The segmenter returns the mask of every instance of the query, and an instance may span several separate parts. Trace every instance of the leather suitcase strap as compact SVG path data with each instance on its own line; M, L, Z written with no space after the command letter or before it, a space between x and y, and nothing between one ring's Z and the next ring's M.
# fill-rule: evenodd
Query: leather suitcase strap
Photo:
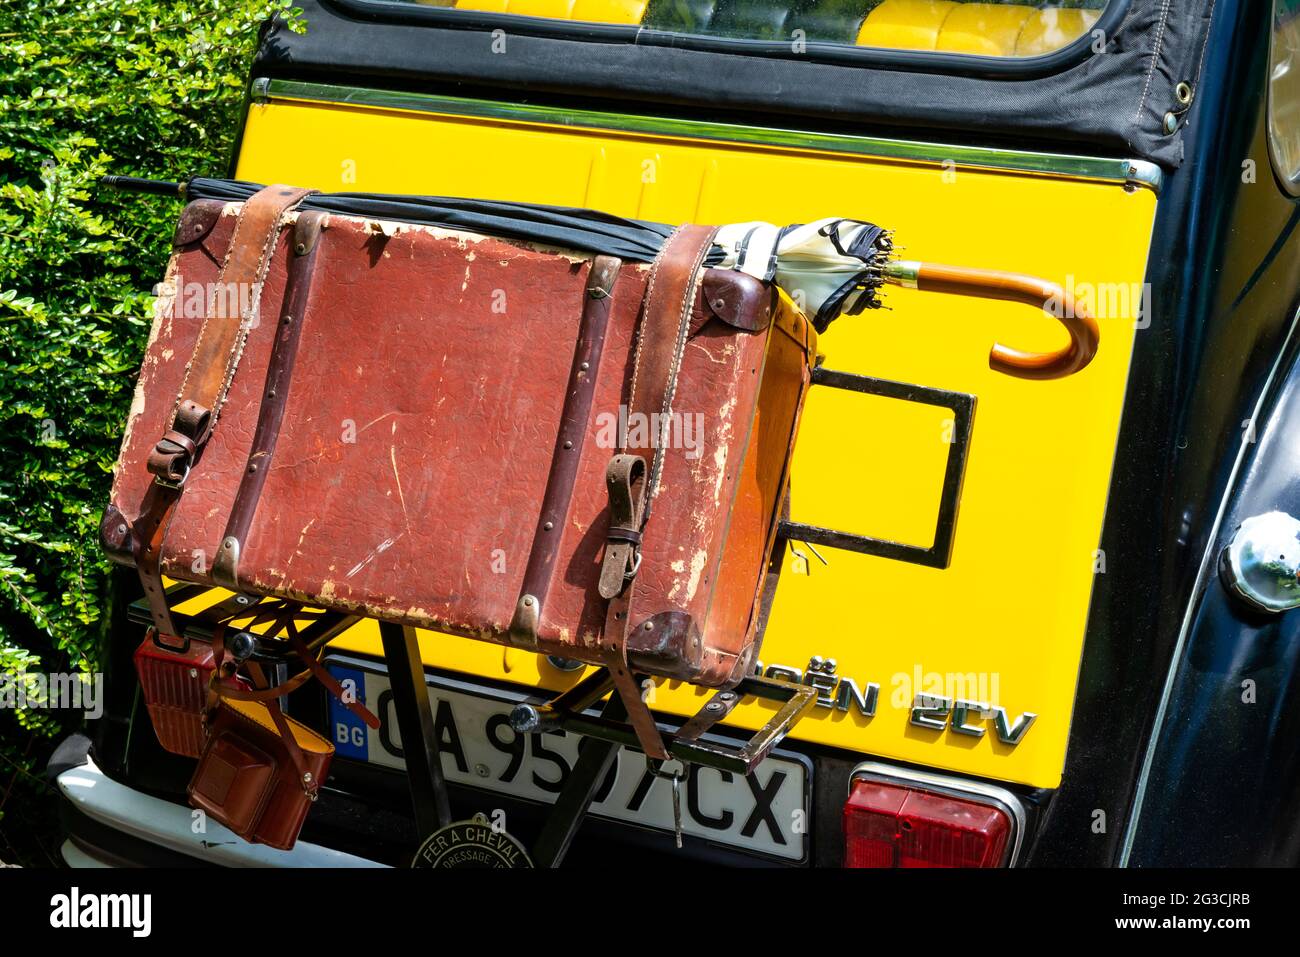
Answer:
M130 532L136 569L144 589L153 622L163 644L171 646L168 636L179 639L166 600L160 565L162 546L168 523L179 500L185 473L173 478L157 474L147 493L139 514ZM198 435L207 429L207 413L192 403L181 403L175 421L181 428L191 429Z
M239 484L217 552L210 569L212 581L237 593L242 591L239 575L239 556L248 544L248 537L261 493L268 475L282 423L312 283L319 239L330 214L320 211L300 211L294 226L282 304L267 370L262 402L247 464Z
M175 635L175 627L166 603L160 568L162 545L169 521L177 505L188 472L213 429L238 364L249 329L257 312L262 286L274 252L282 216L314 191L274 184L259 191L243 203L216 285L224 294L213 297L213 305L200 330L169 427L149 457L147 466L155 478L132 532L135 563L143 585L155 627L165 635Z
M627 658L627 641L636 576L640 563L640 542L662 471L665 435L649 437L649 448L627 447L611 458L607 473L607 486L610 496L610 524L599 586L600 594L609 601L602 643L602 657L627 708L629 719L648 758L667 760L665 743L631 673ZM683 224L669 236L651 268L637 338L628 403L628 418L641 414L667 428L690 327L692 309L701 279L704 259L710 249L716 227ZM642 453L650 453L648 465Z
M276 686L257 689L244 688L226 679L233 678L237 663L225 661L224 625L220 625L212 641L215 668L209 686L208 711L213 708L219 698L262 703L281 698L303 686L314 676L321 682L327 690L364 723L378 731L381 725L379 718L344 688L340 682L331 674L296 633L289 633L288 638L290 646L307 667Z
M293 731L289 726L280 708L278 697L265 700L264 704L277 732L284 742L286 750L296 770L298 782L309 799L314 803L318 798L320 782L315 780L308 769L305 757ZM260 666L256 662L250 661L246 664L250 674L260 687L269 688L269 682Z
M510 640L515 646L538 650L537 632L543 604L559 560L560 532L572 500L591 410L622 261L615 257L601 255L594 258L589 268L579 329L565 400L535 533L510 629Z
M259 305L260 294L277 242L281 217L315 191L273 184L260 190L247 200L241 209L218 279L219 287L228 292L233 288L237 294L214 297L213 307L203 323L177 401L190 400L210 410L209 428L214 427L241 354L244 342Z

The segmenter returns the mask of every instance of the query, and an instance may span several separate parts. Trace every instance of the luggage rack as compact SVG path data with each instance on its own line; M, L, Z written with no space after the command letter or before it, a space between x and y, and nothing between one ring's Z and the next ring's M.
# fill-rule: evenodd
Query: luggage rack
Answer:
M517 704L509 716L510 726L519 734L561 731L588 739L529 853L537 867L559 867L618 751L622 747L639 750L636 732L626 720L626 710L608 670L600 667L569 688L544 701ZM661 732L670 758L684 766L693 764L742 775L749 775L815 703L817 690L811 686L751 674L732 689L714 692L697 714L675 731ZM438 751L438 741L415 628L380 620L378 624L401 741L423 743L423 747L404 748L417 830L424 838L454 822ZM180 583L167 587L166 596L180 638L210 640L224 627L245 620L269 625L264 635L253 634L254 656L267 663L290 662L293 652L276 648L269 639L291 626L311 651L319 650L360 620L362 616L312 608L301 603L234 595L195 613L178 613L174 607L210 591L207 585ZM747 698L776 704L774 715L741 745L703 739L705 734ZM128 620L147 627L153 623L146 600L131 603ZM681 779L652 764L656 776ZM587 713L604 698L599 715ZM290 622L307 621L301 629Z

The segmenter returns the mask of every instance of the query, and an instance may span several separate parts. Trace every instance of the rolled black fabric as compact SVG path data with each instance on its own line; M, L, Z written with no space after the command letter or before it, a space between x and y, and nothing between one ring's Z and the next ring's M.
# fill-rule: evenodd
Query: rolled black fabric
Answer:
M793 295L799 294L818 331L822 331L842 313L853 315L867 308L878 308L883 266L893 255L889 231L861 220L829 218L808 224L780 227L760 221L721 227L704 262L706 266L737 269L765 282L775 281ZM675 227L667 224L623 218L591 209L449 197L361 193L316 193L307 197L298 208L439 227L646 263L654 260ZM190 199L243 202L264 186L252 182L195 177L186 184L185 195Z
M305 199L300 208L447 228L606 255L634 262L652 262L674 227L664 224L623 218L589 209L447 197L356 193L317 193ZM213 199L231 202L245 201L263 186L256 183L195 177L189 181L186 194L189 199ZM721 258L720 250L712 258L714 263Z

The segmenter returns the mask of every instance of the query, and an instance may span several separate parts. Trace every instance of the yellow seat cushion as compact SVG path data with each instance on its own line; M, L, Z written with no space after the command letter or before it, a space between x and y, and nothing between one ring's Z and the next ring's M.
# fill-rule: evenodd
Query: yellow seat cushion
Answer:
M955 8L944 21L935 49L940 51L992 56L1012 56L1016 54L1017 42L1024 24L1035 10L1027 6L983 3L964 3Z
M952 0L883 0L865 19L856 38L856 45L899 49L934 50L945 20L958 4Z
M1049 53L1065 46L1087 33L1095 24L1100 16L1100 11L1081 9L1046 9L1033 11L1022 27L1015 49L1016 56L1027 57Z
M558 19L619 24L640 24L649 0L455 0L455 8L461 9Z

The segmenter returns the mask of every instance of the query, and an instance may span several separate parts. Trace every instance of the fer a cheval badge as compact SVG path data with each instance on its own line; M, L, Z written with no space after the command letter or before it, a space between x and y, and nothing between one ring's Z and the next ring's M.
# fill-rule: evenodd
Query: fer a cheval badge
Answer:
M533 864L522 845L502 828L492 824L480 813L470 820L453 823L433 833L419 848L412 863L412 868L534 868Z

